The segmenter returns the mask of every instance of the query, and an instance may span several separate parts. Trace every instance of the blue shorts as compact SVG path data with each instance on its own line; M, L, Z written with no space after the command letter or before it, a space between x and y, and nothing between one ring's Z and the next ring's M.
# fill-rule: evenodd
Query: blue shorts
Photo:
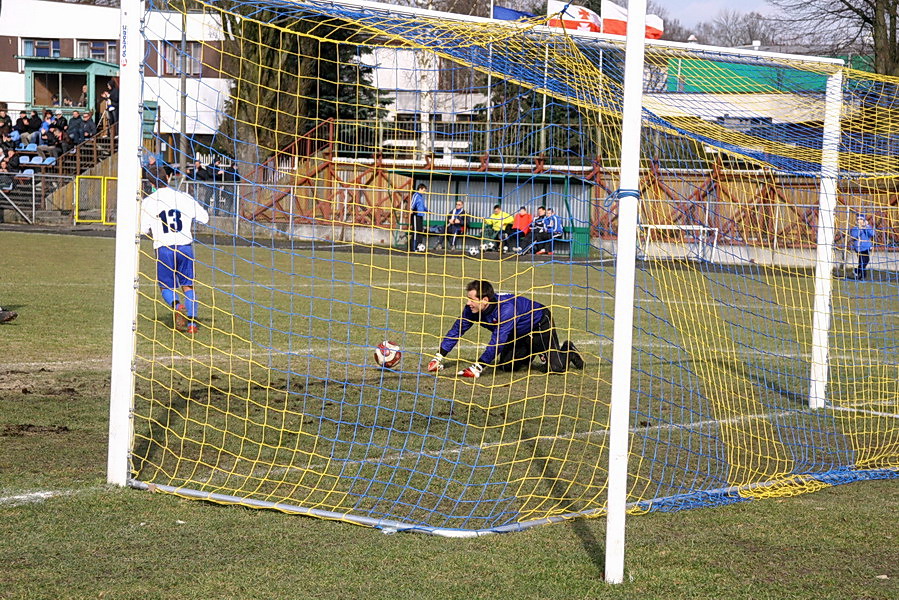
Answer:
M193 286L194 274L194 253L192 245L182 245L180 246L164 246L157 249L157 279L161 288L175 289L185 286Z

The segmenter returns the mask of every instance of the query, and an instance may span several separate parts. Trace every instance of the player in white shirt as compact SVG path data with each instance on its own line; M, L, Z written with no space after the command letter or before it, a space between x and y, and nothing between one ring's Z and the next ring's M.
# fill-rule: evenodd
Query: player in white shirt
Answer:
M161 186L143 199L141 207L141 229L143 233L151 233L157 257L157 279L163 298L175 311L175 327L192 334L197 332L199 326L196 322L197 304L193 283L194 279L194 259L192 227L193 220L204 224L209 222L208 212L189 194L172 189L168 185L172 175L168 174ZM176 291L180 287L184 293L184 304L179 303Z

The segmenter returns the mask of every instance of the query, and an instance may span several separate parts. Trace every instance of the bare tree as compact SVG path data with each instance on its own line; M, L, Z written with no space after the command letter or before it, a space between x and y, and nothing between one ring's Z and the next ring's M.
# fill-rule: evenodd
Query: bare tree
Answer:
M647 1L647 14L654 14L662 19L664 28L662 38L663 40L684 42L688 40L692 32L682 24L680 20L671 16L668 10L664 7L652 0Z
M712 21L699 23L696 27L695 34L701 43L732 47L748 46L757 41L764 45L775 45L782 42L783 35L776 21L767 18L755 12L743 13L732 10L723 10Z
M875 72L899 77L899 0L767 0L770 4L781 9L784 14L779 20L797 34L795 42L819 47L822 52L837 54L854 52L861 53L873 51Z

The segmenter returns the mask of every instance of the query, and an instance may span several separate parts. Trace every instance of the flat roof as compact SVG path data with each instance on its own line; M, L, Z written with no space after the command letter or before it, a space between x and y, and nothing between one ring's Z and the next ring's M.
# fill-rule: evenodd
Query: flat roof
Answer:
M24 60L26 63L33 62L53 62L75 64L75 63L94 64L105 67L115 69L117 72L119 68L118 64L91 58L54 57L41 57L33 56L17 55L13 58Z

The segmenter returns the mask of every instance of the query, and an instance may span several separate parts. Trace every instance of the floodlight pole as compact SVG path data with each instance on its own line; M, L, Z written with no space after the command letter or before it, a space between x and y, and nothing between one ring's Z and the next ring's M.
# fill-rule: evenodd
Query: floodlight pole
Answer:
M629 0L628 12L625 69L624 75L620 181L618 193L618 223L613 338L611 402L609 433L609 461L607 495L607 519L605 571L605 582L615 584L623 582L626 501L628 481L628 467L633 319L637 233L637 215L639 199L639 179L643 73L645 49L645 24L646 0Z
M131 414L134 394L133 358L135 353L135 331L137 291L138 225L142 123L141 88L141 67L144 57L144 47L141 29L141 21L144 9L142 0L121 0L120 11L120 73L118 169L113 328L107 482L122 486L127 485L129 473L129 454L133 425Z
M813 316L809 401L809 409L825 408L829 362L829 333L832 310L831 302L833 279L835 224L835 212L839 171L839 149L841 134L840 118L842 107L842 67L828 77L825 98L825 111L822 144L821 177L819 193L819 214L817 222L814 311Z
M489 155L491 147L492 109L492 72L494 68L493 62L492 43L488 43L488 64L486 88L486 121L484 150L483 155L488 156L487 162L489 163ZM494 20L494 14L495 4L494 0L490 0L489 13L488 18Z

